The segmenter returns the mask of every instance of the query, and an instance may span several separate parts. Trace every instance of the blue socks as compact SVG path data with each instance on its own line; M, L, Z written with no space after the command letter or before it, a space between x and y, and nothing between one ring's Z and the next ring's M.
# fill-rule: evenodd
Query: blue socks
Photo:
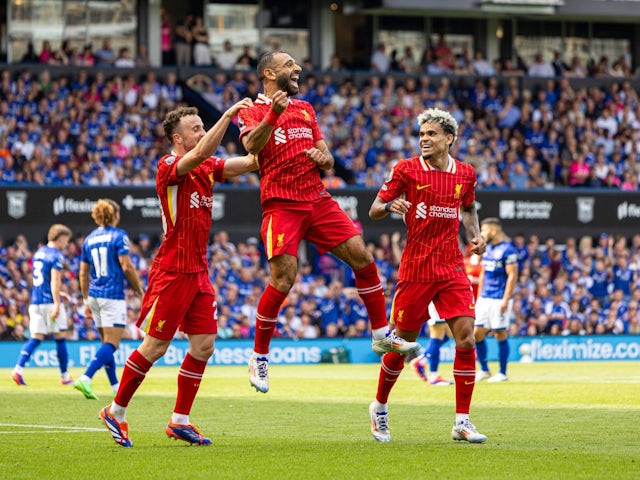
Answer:
M477 359L480 364L482 370L488 372L489 368L487 358L487 349L486 340L476 341L476 347Z
M425 355L429 362L429 372L437 372L438 370L440 359L440 348L445 340L437 338L431 338L428 345L426 349Z
M509 344L507 339L498 342L499 354L500 373L506 375L507 366L510 349Z
M101 345L92 359L86 370L84 375L92 379L94 375L102 366L106 366L109 362L113 363L113 354L116 350L116 347L112 344L107 342Z
M55 339L56 345L57 355L59 363L59 368L61 373L64 374L67 372L68 364L68 353L66 345L66 339Z
M24 344L20 352L20 355L17 362L17 366L24 367L33 352L40 344L41 340L35 338L31 338Z

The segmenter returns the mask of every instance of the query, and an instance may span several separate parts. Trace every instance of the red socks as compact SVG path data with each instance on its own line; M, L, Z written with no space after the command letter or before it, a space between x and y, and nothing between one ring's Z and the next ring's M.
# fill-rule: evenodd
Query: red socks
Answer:
M455 359L454 358L453 373L455 382L456 396L456 413L467 414L469 413L471 401L475 383L476 367L475 348L468 349L456 348Z
M405 356L395 352L387 352L382 358L381 366L376 397L377 401L382 404L386 404L391 390L395 384L404 367Z
M388 326L386 311L386 306L384 293L375 263L372 263L367 266L354 272L357 291L360 296L363 300L368 313L372 329L384 328Z
M123 407L127 407L132 397L144 379L152 364L135 349L127 360L123 371L118 391L114 399L115 403Z
M262 354L268 354L270 342L277 324L278 313L282 304L286 298L287 294L280 292L269 283L259 301L257 309L256 323L254 345L254 352Z
M194 358L188 352L182 363L178 376L178 390L174 413L189 415L192 406L200 385L207 362Z

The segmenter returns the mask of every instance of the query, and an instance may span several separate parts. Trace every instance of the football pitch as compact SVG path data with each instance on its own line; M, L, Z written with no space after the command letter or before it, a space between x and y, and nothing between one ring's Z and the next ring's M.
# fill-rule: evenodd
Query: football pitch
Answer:
M271 391L264 396L250 388L245 367L208 367L190 418L213 443L210 447L194 447L168 438L163 434L174 404L177 368L154 367L130 404L127 416L133 448L126 449L116 445L98 419L98 410L111 400L105 373L97 373L93 386L101 400L86 400L78 390L58 385L57 370L30 368L24 374L29 387L17 387L10 379L10 369L0 369L0 470L3 479L223 479L467 479L615 479L640 477L640 436L637 429L640 416L640 367L636 362L510 364L510 382L476 385L471 417L479 431L489 436L487 444L456 443L449 437L454 414L454 387L432 387L419 380L407 365L392 394L389 407L392 442L384 444L376 443L369 432L368 406L375 392L378 370L377 364L288 366L273 365L270 369ZM451 379L451 363L441 365L441 373ZM71 371L78 378L80 369Z

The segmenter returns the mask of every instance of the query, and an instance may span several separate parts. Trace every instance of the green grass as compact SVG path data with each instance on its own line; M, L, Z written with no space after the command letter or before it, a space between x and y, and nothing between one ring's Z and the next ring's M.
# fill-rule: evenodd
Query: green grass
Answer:
M640 406L640 370L637 362L515 364L510 366L510 381L502 384L477 384L470 418L489 439L484 446L453 442L449 436L454 413L454 387L428 387L407 368L390 397L391 444L378 444L370 435L367 408L376 390L377 365L271 366L271 390L266 396L252 391L243 367L209 367L190 418L215 442L212 447L193 447L167 438L163 431L173 409L177 368L154 367L133 400L128 412L133 449L118 447L97 419L98 410L110 401L109 389L104 374L100 371L93 384L100 401L86 400L75 388L59 386L56 370L29 368L24 375L29 387L19 389L9 378L10 370L0 368L0 470L3 479L227 479L372 479L376 478L499 479L600 479L638 478L640 470L640 440L636 430ZM451 364L444 364L440 371L450 378ZM68 430L71 426L89 430Z

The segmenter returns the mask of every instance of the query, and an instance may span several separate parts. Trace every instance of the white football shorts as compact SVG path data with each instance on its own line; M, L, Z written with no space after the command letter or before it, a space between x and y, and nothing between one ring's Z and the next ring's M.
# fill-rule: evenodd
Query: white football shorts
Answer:
M53 307L53 303L48 304L31 304L28 309L30 320L30 333L35 334L47 335L49 334L62 332L68 330L66 309L63 304L60 305L58 317L54 319L51 318L50 313Z
M479 297L476 302L476 316L474 325L477 327L481 327L492 330L504 330L508 328L514 301L511 299L508 303L507 310L503 313L500 312L501 299L494 299L482 297Z
M125 327L127 318L126 304L125 300L108 299L89 296L87 302L92 312L95 325L99 328L108 327Z

